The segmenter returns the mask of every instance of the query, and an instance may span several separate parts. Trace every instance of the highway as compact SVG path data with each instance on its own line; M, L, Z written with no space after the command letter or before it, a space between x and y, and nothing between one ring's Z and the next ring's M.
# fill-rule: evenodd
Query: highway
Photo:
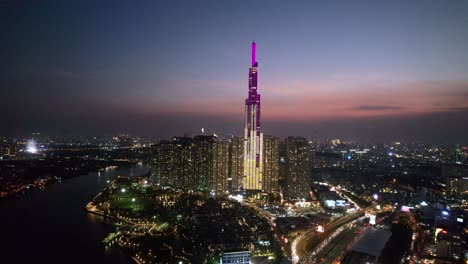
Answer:
M297 263L303 258L309 254L312 249L324 239L328 237L335 229L346 223L356 219L364 215L365 211L370 209L374 206L372 205L368 207L349 215L343 217L339 219L324 226L325 231L324 233L320 233L315 230L310 230L305 233L297 238L292 244L291 254L293 263Z
M343 252L346 252L347 248L356 236L360 235L356 233L361 228L354 226L347 229L342 232L327 244L315 257L320 263L333 263L337 258L341 256Z

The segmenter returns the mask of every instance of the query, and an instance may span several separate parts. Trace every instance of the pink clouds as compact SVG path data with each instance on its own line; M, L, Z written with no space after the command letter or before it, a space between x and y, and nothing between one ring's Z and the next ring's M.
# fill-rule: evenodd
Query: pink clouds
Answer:
M354 80L334 78L328 81L299 81L279 84L261 83L260 90L262 97L262 120L284 120L311 121L350 118L371 118L405 116L451 111L468 107L468 81L386 81L379 78L369 78L361 84ZM235 81L198 80L194 82L187 81L175 82L171 87L173 96L157 97L152 97L138 104L129 107L137 111L143 111L147 113L207 116L226 116L243 118L244 100L247 94L247 86L245 82ZM196 92L199 86L207 88Z
M468 81L400 81L389 85L378 82L370 82L361 86L354 84L347 86L342 84L338 85L332 82L310 83L299 82L288 87L273 86L274 95L268 96L268 92L263 92L264 110L264 119L281 119L292 118L296 120L314 120L348 118L394 116L404 116L436 112L451 111L453 107L468 107Z

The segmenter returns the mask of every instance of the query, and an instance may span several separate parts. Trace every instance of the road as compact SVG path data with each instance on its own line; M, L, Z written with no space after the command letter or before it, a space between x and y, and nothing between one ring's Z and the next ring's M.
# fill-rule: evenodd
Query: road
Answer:
M324 226L325 232L323 233L319 233L314 230L309 230L294 241L292 251L292 258L294 263L297 263L301 259L309 254L311 250L325 238L329 236L335 229L348 222L356 219L362 216L366 210L371 209L374 205L368 207L349 215L343 217L335 221Z
M355 226L345 230L328 243L315 257L321 263L332 263L346 251L347 248L356 236L360 236L355 232L359 231L360 227Z

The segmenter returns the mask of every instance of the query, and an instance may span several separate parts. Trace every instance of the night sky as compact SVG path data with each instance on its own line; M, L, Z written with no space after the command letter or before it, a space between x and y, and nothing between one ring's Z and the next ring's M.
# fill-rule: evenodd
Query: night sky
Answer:
M468 133L468 1L322 1L151 1L13 1L0 1L0 135L26 135L32 132L54 135L108 135L120 133L149 136L196 135L203 126L206 131L224 136L243 133L244 100L247 95L251 42L256 40L262 108L262 128L264 133L278 136L299 135L311 138L339 138L372 141L407 140L435 143L467 143Z

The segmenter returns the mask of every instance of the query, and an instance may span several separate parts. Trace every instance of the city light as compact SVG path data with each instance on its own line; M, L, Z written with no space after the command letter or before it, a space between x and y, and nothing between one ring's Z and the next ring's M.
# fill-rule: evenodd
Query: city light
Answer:
M316 231L322 233L325 231L324 227L320 225L318 227L317 225Z
M45 190L27 206L14 206L4 214L20 220L26 208L38 211L36 220L48 217L53 221L39 221L42 230L53 230L40 241L51 248L59 248L63 238L51 236L67 232L53 232L57 221L76 230L88 230L86 226L101 221L114 227L108 232L82 232L66 246L78 252L104 244L105 250L114 245L137 263L248 263L272 260L298 264L360 262L391 259L411 264L442 260L453 263L464 257L464 240L466 233L466 185L468 178L468 148L463 123L458 126L435 126L435 121L451 115L461 116L466 106L459 90L468 86L468 81L435 71L433 65L442 60L421 58L431 69L408 69L425 63L413 63L405 68L403 79L400 71L388 73L388 55L372 57L376 52L368 52L357 67L363 70L371 62L377 72L357 72L332 63L348 60L343 54L354 54L352 49L336 53L321 49L344 32L332 32L336 27L312 27L316 30L301 40L302 32L292 32L286 40L301 45L265 48L266 62L275 62L278 75L271 79L268 73L260 81L255 41L251 45L251 61L243 90L235 88L240 70L226 64L229 57L219 53L248 55L229 42L201 43L209 33L187 31L186 38L167 38L164 34L178 32L174 24L185 20L178 14L193 13L176 7L145 11L151 19L130 19L127 27L119 25L120 11L104 25L99 19L88 24L103 30L124 30L121 35L128 36L128 29L153 29L160 24L167 26L153 34L169 41L161 46L151 46L151 55L143 62L154 60L155 76L162 76L149 85L146 74L126 74L113 82L118 83L118 101L109 86L93 82L107 78L107 74L91 78L67 68L43 65L38 74L46 75L50 84L74 81L72 94L61 98L66 92L33 83L36 78L24 81L32 88L18 87L22 94L44 95L31 105L11 101L22 111L6 111L7 119L2 128L14 131L34 127L52 132L55 125L68 133L116 133L102 136L52 136L35 133L18 137L0 137L0 197L17 197L36 189ZM358 21L359 26L371 25L369 36L384 36L412 47L397 47L389 57L402 50L411 55L424 43L412 43L416 29L428 29L428 36L444 37L439 49L448 52L459 34L430 34L434 28L444 32L455 30L452 23L440 27L432 14L458 22L463 16L462 8L453 12L439 12L441 5L428 14L423 28L404 28L405 22L421 19L411 12L399 13L383 24L393 27L391 32L375 31L371 21ZM5 243L3 251L19 259L35 248L37 243L24 247L37 226L6 221L6 242L21 236L22 246L17 253L12 243ZM13 21L21 11L13 10L15 14L8 16L9 33L38 31L23 22L36 21L25 13L25 21ZM292 10L295 16L304 15L304 19L289 22L292 31L324 21L306 21L308 17L321 17L310 13L315 10ZM368 8L352 8L363 13L342 12L331 20L343 19L352 28L357 26L348 17L365 17ZM79 54L80 41L89 42L86 33L73 40L73 49L67 46L57 50L57 54ZM356 34L344 34L353 44L340 47L372 51L368 41L352 42ZM97 49L91 51L101 63L121 62ZM22 45L8 45L13 53L34 55L35 51L22 50ZM262 108L260 89L263 82L274 89L266 89L266 106ZM88 221L76 222L73 211L94 216ZM310 60L310 54L330 54L336 56L327 60ZM137 34L130 34L139 49L148 43ZM387 8L379 6L371 15L387 18ZM249 32L232 32L220 27L218 31L233 38ZM446 136L447 143L423 142L436 136ZM193 56L192 46L215 52ZM98 122L111 112L119 122ZM42 14L69 17L66 9ZM207 17L228 8L202 10ZM445 71L457 76L464 71L453 66ZM148 136L118 134L117 129L134 133L145 132ZM74 93L89 92L87 86L102 90L85 96ZM232 16L234 26L242 18L248 10L241 9L242 16ZM34 65L21 65L19 71L30 69L37 75ZM29 113L45 107L47 111L25 118ZM435 89L435 85L447 88L448 97ZM7 80L6 87L24 86L23 81L18 84ZM117 67L135 71L136 63ZM42 43L66 43L60 37ZM13 73L12 80L31 75ZM291 59L285 64L283 59L286 50ZM96 118L92 116L93 109L102 109ZM59 111L70 111L71 121ZM107 43L106 37L116 34L104 34L100 42ZM248 257L240 262L227 257ZM102 74L100 69L88 69L96 75ZM251 31L257 18L250 16ZM200 58L207 60L201 64L190 60ZM264 124L261 115L267 118L273 125ZM131 24L140 21L166 23ZM265 46L274 45L274 35ZM214 19L210 25L223 25ZM322 87L333 93L323 94ZM84 113L80 106L90 106ZM75 196L67 195L72 187ZM51 22L68 22L52 18ZM41 194L52 195L41 200ZM42 255L56 253L43 251Z
M376 215L370 215L369 220L369 224L371 225L375 225L376 223Z
M26 148L26 152L33 154L36 154L38 151L37 146L35 140L28 140L27 143Z

